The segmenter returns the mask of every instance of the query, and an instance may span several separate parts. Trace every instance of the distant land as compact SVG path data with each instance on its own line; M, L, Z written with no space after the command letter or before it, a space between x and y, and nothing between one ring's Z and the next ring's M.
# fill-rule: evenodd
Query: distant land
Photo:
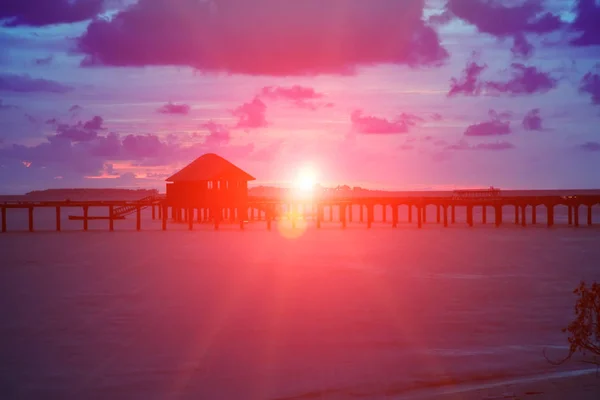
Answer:
M62 189L52 189L32 191L22 195L0 195L0 202L55 201L90 201L94 200L99 201L132 201L160 194L156 189L69 188L68 188ZM372 190L344 185L330 188L318 186L314 189L318 197L342 197L346 198L363 197L451 197L454 191L396 191ZM600 189L550 189L546 190L502 190L502 195L509 196L559 196L582 195L600 195ZM249 197L285 197L293 194L293 189L267 186L249 187Z

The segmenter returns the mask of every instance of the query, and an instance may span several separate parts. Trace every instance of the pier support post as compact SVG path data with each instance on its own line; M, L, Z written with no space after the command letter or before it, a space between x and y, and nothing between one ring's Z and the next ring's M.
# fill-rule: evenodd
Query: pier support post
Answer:
M152 218L152 220L155 220L156 218L156 213L155 206L153 203L151 206Z
M451 223L454 224L456 223L456 218L455 207L453 204L451 207Z
M441 211L439 203L437 206L436 204L436 221L439 225L441 222Z
M351 202L348 206L348 222L351 223L353 222L353 205Z
M393 228L397 228L398 224L398 211L399 206L397 204L393 204L392 207L392 219L393 217L392 226Z
M141 231L141 206L138 205L136 208L136 229L137 231Z
M240 225L240 229L243 230L245 229L245 222L248 218L248 212L247 207L240 207L236 210L238 210L238 217L239 215L238 221Z
M272 224L273 210L273 206L269 204L269 205L266 206L265 215L266 220L267 224L267 230L270 231L272 230Z
M55 211L56 213L56 231L59 232L61 231L61 210L60 206L57 206Z
M488 206L484 205L482 207L482 224L487 224L487 207Z
M474 222L473 219L473 207L472 205L468 205L467 208L467 223L469 227L473 227Z
M537 205L532 205L532 216L531 221L532 225L536 225L537 223Z
M382 204L382 220L385 224L387 221L387 204Z
M580 205L578 204L577 203L574 207L574 223L575 227L579 227L579 211Z
M317 205L316 225L316 226L319 230L321 228L322 214L322 207L323 207L319 202ZM362 212L362 207L361 210Z
M503 221L503 210L502 205L496 205L495 208L495 225L496 227L500 227Z
M3 233L7 232L7 224L6 207L2 207L1 210L1 230Z
M588 226L592 226L593 222L592 219L592 205L588 205L587 210L587 224Z
M519 212L520 214L519 206L517 205L513 206L515 207L515 224L518 225L519 225Z
M553 226L554 224L554 205L550 204L546 204L547 214L547 225L549 228Z
M359 207L360 207L359 212L359 219L360 223L363 223L364 221L364 209L365 205L364 204L360 204Z
M28 209L29 223L29 232L33 232L34 230L34 222L33 207L29 207Z
M187 220L188 224L188 230L192 231L193 229L194 219L193 208L188 208L186 212L187 212L188 218Z
M163 209L162 214L162 230L165 231L167 230L168 209L168 206L166 205L161 205L162 209Z
M573 207L570 205L568 205L568 225L572 225L573 223Z
M341 204L340 203L339 208L340 217L342 225L342 229L346 229L346 223L347 225L346 216L346 206L345 204Z
M157 205L158 219L162 220L162 206L159 204Z
M443 215L444 227L448 228L448 207L449 206L445 205L443 207Z
M413 205L411 204L407 204L408 210L408 222L411 223L412 223L413 218L412 217L412 211Z
M427 204L424 204L422 208L422 223L426 223L427 221Z
M333 204L330 204L329 207L329 222L332 222L333 220Z
M196 223L201 223L202 221L202 208L196 208L197 217L196 221L198 222Z
M521 225L524 227L526 227L527 223L526 216L526 210L527 206L526 205L522 205L521 208L522 212Z
M110 232L114 231L114 207L115 206L111 205L109 207L109 230Z
M83 206L83 230L86 231L88 230L88 206Z
M220 222L223 216L223 210L218 207L215 207L214 210L214 230L219 230L219 228Z
M369 204L367 207L367 228L371 229L374 216L374 206L373 204Z
M419 229L422 228L424 211L423 213L424 207L421 206L420 205L416 206L417 212L417 224Z

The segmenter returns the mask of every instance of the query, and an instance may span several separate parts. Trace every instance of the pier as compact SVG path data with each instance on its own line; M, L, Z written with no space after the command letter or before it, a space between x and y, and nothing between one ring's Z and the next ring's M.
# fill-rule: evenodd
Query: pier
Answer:
M11 210L26 209L28 213L28 231L35 232L35 211L42 208L55 210L55 231L61 231L61 215L66 209L77 214L68 216L70 220L81 221L83 231L88 231L89 221L105 220L107 231L115 231L115 222L129 217L135 219L135 230L142 231L142 210L150 209L152 219L161 222L150 226L166 232L172 224L185 224L190 231L208 225L217 231L222 224L237 225L243 230L247 224L264 223L266 230L271 230L275 221L288 221L292 229L300 221L311 223L317 228L335 225L342 229L347 228L349 224L372 228L374 223L387 225L398 229L401 213L405 213L407 225L421 228L427 224L437 224L441 226L462 225L469 227L492 224L499 228L504 225L521 226L539 225L539 217L544 213L546 227L555 227L555 208L561 206L567 207L566 227L594 226L593 209L600 205L600 195L587 194L562 196L556 195L524 196L455 196L450 191L446 197L413 196L409 195L398 197L333 197L302 200L284 197L249 197L244 207L225 207L221 206L186 208L170 205L165 197L159 196L144 198L138 201L70 201L6 202L0 204L1 220L1 233L7 233L7 221L11 216ZM102 215L90 215L89 210L106 210ZM467 216L461 222L457 218L457 210ZM374 218L377 210L380 218ZM475 210L479 213L476 221Z

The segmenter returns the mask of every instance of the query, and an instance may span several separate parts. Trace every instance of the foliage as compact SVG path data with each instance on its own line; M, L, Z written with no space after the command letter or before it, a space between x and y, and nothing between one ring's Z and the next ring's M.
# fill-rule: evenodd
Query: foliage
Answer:
M561 364L570 359L575 353L581 353L584 357L589 356L593 356L592 360L587 359L584 362L600 365L600 360L596 357L600 357L600 284L595 282L588 286L585 282L581 282L579 286L575 289L573 293L578 296L575 306L575 319L562 331L570 334L568 339L570 346L568 356L561 360L557 361L549 361L554 364Z

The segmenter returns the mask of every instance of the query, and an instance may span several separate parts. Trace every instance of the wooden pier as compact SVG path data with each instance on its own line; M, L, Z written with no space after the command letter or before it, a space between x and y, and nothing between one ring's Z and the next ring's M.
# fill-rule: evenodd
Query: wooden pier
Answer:
M222 224L236 224L243 230L246 223L261 221L265 223L266 229L271 230L274 221L289 220L292 227L300 220L311 221L320 229L324 223L337 224L343 229L351 223L360 223L371 229L374 223L387 223L394 228L398 228L400 211L406 212L406 219L409 225L421 228L426 224L433 223L446 227L460 223L470 227L480 224L492 223L497 227L507 224L523 226L537 225L539 213L545 213L545 224L548 228L555 226L555 208L559 206L568 207L567 227L593 226L593 207L600 206L600 195L583 194L564 196L553 195L535 196L512 196L463 198L450 195L446 197L411 196L397 197L347 197L325 198L302 201L286 198L249 197L246 208L227 208L219 207L186 209L170 206L164 198L158 197L147 198L132 202L118 201L90 201L8 202L0 204L2 233L7 232L7 219L12 209L28 209L28 231L34 232L34 210L42 208L55 208L56 219L55 230L61 231L61 214L64 209L81 210L81 215L72 216L68 219L81 221L83 230L88 231L88 221L107 220L107 230L114 231L115 221L124 220L128 214L135 218L137 232L142 230L142 210L150 208L152 219L161 221L159 230L167 231L170 223L185 224L190 231L198 224L209 224L217 231ZM106 215L88 215L91 208L105 208ZM457 222L456 212L459 208L465 211L466 221ZM479 221L475 221L474 212L478 208L481 212ZM381 220L375 220L375 209L381 212ZM428 209L435 208L435 214L431 218L427 213ZM505 215L507 206L510 215Z

